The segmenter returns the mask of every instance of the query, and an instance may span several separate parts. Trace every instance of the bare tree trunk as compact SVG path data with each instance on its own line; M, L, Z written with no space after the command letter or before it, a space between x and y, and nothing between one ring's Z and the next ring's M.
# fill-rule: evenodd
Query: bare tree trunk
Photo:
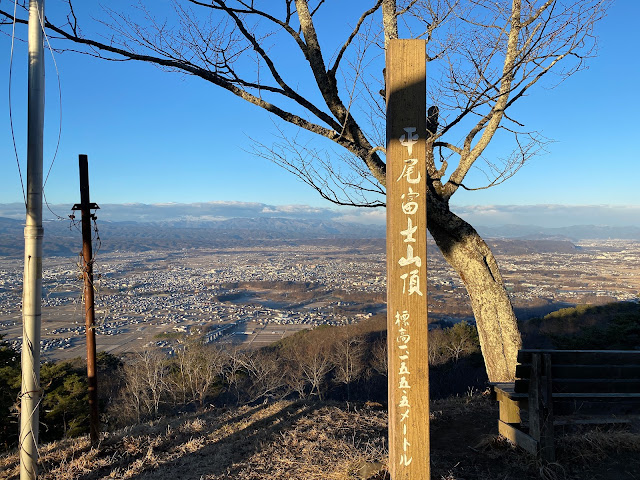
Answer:
M490 381L508 381L514 378L518 352L522 344L516 318L495 259L489 247L472 226L450 211L448 204L439 200L431 193L428 197L428 226L429 230L448 263L458 272L470 297L475 318L482 352L488 376Z
M397 11L396 0L383 0L382 4L383 24L384 29L385 49L386 50L389 40L396 39L398 38L398 26L396 13Z

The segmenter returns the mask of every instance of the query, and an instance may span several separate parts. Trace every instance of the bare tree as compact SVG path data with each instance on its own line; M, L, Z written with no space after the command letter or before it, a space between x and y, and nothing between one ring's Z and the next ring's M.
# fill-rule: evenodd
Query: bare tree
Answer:
M260 399L266 399L281 398L289 393L286 389L285 370L283 369L276 352L264 349L250 351L236 351L237 361L238 365L247 376L246 391L250 403Z
M244 352L237 347L229 347L222 351L226 356L225 367L223 372L223 376L230 389L233 388L235 392L237 403L240 404L243 388L243 381L246 377L246 373L243 372L242 367Z
M371 358L370 360L372 368L379 374L383 376L388 376L388 360L387 345L386 336L380 339L376 340L372 347L371 352Z
M184 404L188 398L202 408L206 398L215 382L222 377L227 359L226 355L217 347L204 345L201 338L189 337L179 345L176 351L175 362L177 369L175 382L177 387L174 392L182 395Z
M323 336L311 335L307 333L298 337L295 342L290 345L283 354L289 367L288 382L303 398L307 396L317 396L321 401L324 397L327 376L332 369L331 348L332 339L331 335Z
M609 0L370 0L351 18L354 7L345 8L323 0L287 0L264 2L244 0L173 0L173 11L169 13L155 2L141 1L128 10L104 9L94 23L76 13L72 0L60 0L67 5L65 15L48 18L46 24L53 37L73 42L71 49L114 60L135 60L153 63L161 68L197 76L281 118L282 141L273 145L256 145L256 152L289 170L325 198L337 204L370 207L383 206L386 180L384 159L384 81L381 62L386 42L401 35L427 40L429 110L427 116L428 228L446 259L459 274L469 293L490 380L507 380L514 375L517 351L521 344L516 318L494 256L473 227L450 210L449 201L459 189L472 190L491 187L508 179L545 145L545 139L515 118L512 106L526 97L541 80L555 74L558 82L581 69L595 48L594 25L603 15ZM511 138L513 150L501 159L487 158L487 147L495 137ZM340 147L336 153L325 143L308 141L303 132L309 132ZM479 185L469 173L474 169L486 174L486 182ZM294 50L300 54L297 69L287 68ZM337 18L348 27L342 38L332 32L338 31ZM301 129L299 135L291 135L282 125L291 124ZM13 12L0 11L8 21Z
M478 340L476 330L473 326L469 325L465 322L461 322L456 324L447 330L447 339L448 341L447 348L451 356L455 362L458 362L462 356L469 354L477 350L477 344Z
M291 392L295 392L300 399L306 399L310 394L307 381L303 374L302 369L295 356L291 355L292 351L290 348L283 357L282 359L285 370L285 375L284 379L288 388L289 388Z
M354 335L348 330L346 330L343 337L338 339L334 343L332 347L332 359L335 382L343 384L347 387L347 399L350 400L351 384L359 378L365 367L365 361L366 345L363 338L358 335Z
M429 332L428 356L429 365L439 365L447 362L449 358L449 352L447 348L447 339L442 329L435 329Z
M168 369L166 357L163 352L153 349L148 349L134 355L130 362L125 362L123 369L125 382L124 391L130 407L139 423L142 413L157 417L162 402L169 391L167 380Z
M134 417L136 423L140 423L144 405L142 396L145 394L144 386L144 382L137 368L133 365L128 363L124 363L123 368L124 383L123 392L125 410L129 410L131 415Z

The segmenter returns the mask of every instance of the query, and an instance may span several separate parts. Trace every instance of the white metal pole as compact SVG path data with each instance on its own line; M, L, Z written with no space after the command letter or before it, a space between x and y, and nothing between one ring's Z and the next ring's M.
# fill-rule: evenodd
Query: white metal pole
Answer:
M37 479L39 406L42 395L40 384L40 346L41 324L42 268L42 244L43 238L42 215L43 164L44 94L44 61L43 48L44 0L30 0L28 30L28 110L26 222L24 233L25 239L25 257L22 306L23 314L22 377L19 444L20 452L20 480L33 480Z

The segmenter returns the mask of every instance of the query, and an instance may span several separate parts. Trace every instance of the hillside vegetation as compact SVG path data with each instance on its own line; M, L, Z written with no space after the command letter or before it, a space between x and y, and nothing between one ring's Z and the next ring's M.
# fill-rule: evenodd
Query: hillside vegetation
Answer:
M387 443L387 419L385 410L374 404L288 400L230 408L213 408L136 425L103 435L99 447L91 450L87 436L59 441L41 446L41 480L153 479L158 480L256 480L261 479L321 480L386 479ZM621 431L593 431L562 436L557 439L559 463L541 464L496 435L497 408L484 393L431 401L431 448L432 480L494 480L498 479L589 480L632 480L640 475L640 442L637 434ZM13 453L0 458L0 480L18 479L18 457Z
M581 305L552 312L541 318L532 319L522 325L522 329L525 336L525 342L532 346L551 346L562 349L640 349L640 303L624 302L618 302L600 306L586 305Z
M323 326L297 333L268 347L255 350L244 350L228 345L204 345L200 335L170 335L163 339L175 354L170 358L161 348L149 349L120 358L104 353L97 355L101 420L106 429L114 429L179 413L200 410L210 407L237 406L286 399L300 400L367 401L387 403L387 385L386 320L384 316L375 316L356 324L340 327ZM45 390L41 411L41 441L45 442L88 433L86 365L80 358L72 361L42 364L41 382ZM431 394L435 398L466 392L471 388L483 388L486 380L475 328L463 322L451 328L432 331L429 355L432 367ZM18 419L17 410L21 375L18 355L6 345L0 348L0 425L4 450L17 444Z
M149 350L120 359L103 353L98 358L103 436L98 449L89 449L87 430L85 364L80 360L43 364L41 381L45 389L41 412L42 479L164 478L177 479L256 479L260 478L341 479L358 478L383 479L387 455L386 324L384 316L375 316L358 324L341 327L323 326L288 337L264 349L248 351L204 345L197 335L171 338L176 355L170 358L160 350ZM497 436L497 407L483 391L486 381L475 328L462 322L450 328L430 331L429 342L433 479L445 480L539 478L548 479L640 479L640 440L638 424L629 431L606 431L570 432L558 439L558 464L541 465ZM596 307L582 306L558 311L523 325L527 337L565 348L635 348L640 320L640 305L628 303ZM0 347L0 425L4 449L15 447L17 429L16 400L20 385L19 358L7 345ZM18 478L18 459L14 451L0 458L0 480Z

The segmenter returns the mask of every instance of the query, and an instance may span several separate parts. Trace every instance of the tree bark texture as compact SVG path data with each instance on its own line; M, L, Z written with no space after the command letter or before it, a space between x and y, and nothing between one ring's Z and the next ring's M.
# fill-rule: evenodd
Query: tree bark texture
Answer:
M450 211L448 203L439 200L431 192L428 196L428 229L447 261L458 273L466 288L470 298L479 336L480 344L489 380L493 382L509 381L514 378L518 351L523 345L514 312L495 259L489 247L472 226Z
M384 39L385 51L387 48L389 40L396 39L398 38L397 8L396 4L396 0L383 0L382 3L383 27L384 31Z

